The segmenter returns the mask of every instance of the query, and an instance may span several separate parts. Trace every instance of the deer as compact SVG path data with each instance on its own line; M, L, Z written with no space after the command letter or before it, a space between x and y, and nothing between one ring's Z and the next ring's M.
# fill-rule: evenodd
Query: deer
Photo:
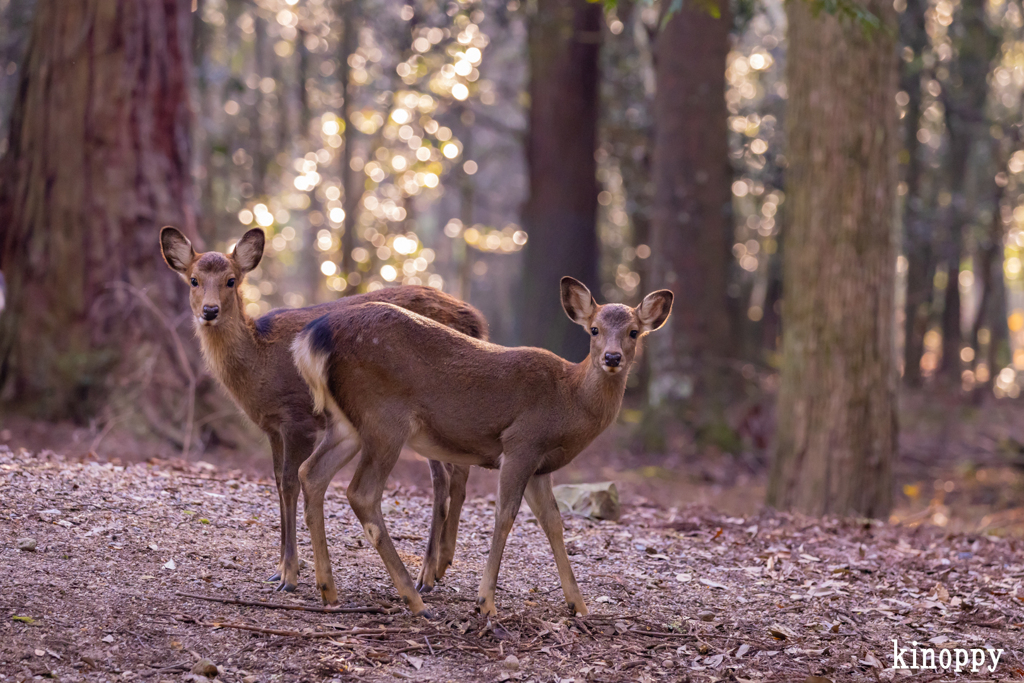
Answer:
M504 546L524 496L550 543L567 606L574 615L588 614L564 547L561 517L552 489L551 474L569 463L618 416L628 376L642 338L663 325L671 312L673 292L661 289L646 296L636 308L614 303L598 305L584 283L566 276L560 282L562 304L566 314L590 334L589 355L576 365L546 350L528 347L508 348L474 338L392 304L375 302L344 307L311 321L295 338L292 347L296 367L310 388L315 411L327 415L330 423L310 458L301 466L299 475L305 499L305 519L312 541L316 584L326 605L337 603L323 517L323 497L335 473L361 452L346 494L369 542L378 552L402 600L415 615L432 618L388 534L380 508L384 484L405 443L430 459L462 466L471 465L498 470L499 480L493 538L477 597L477 611L488 616L496 615L494 595Z
M487 319L475 308L434 288L408 285L345 297L328 303L301 308L273 310L255 320L245 313L240 287L246 275L259 265L265 248L265 234L257 227L246 232L229 253L211 252L197 253L188 238L170 225L160 232L161 251L166 262L189 286L189 302L202 354L211 372L246 415L264 432L270 443L279 499L281 535L278 570L267 582L277 582L277 590L292 592L297 588L299 565L296 543L297 502L300 489L297 471L313 450L319 432L326 425L323 416L314 412L310 392L294 365L290 350L294 336L309 322L324 315L367 302L384 302L402 307L473 338L488 339ZM460 514L466 493L468 467L429 461L434 498L430 532L417 587L428 593L453 562Z

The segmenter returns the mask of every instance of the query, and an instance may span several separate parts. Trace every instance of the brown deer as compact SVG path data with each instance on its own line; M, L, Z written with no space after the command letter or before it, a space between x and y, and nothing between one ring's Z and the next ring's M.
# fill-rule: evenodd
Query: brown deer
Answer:
M296 514L299 489L298 471L313 449L318 431L324 427L323 415L315 414L307 385L298 375L289 349L294 337L307 323L330 312L373 301L395 304L475 338L487 339L487 321L475 308L430 287L401 286L343 298L333 302L304 308L275 310L255 320L245 314L239 286L246 274L259 265L266 241L262 229L248 230L231 253L196 253L187 237L171 226L161 230L161 249L167 264L190 285L190 304L203 355L211 371L246 414L267 435L271 446L281 514L281 549L277 573L268 581L278 581L278 590L292 591L296 588L299 565L296 547ZM452 562L469 467L429 462L434 493L434 506L430 536L418 586L427 593Z
M591 334L590 354L578 365L538 348L506 348L467 336L424 317L388 304L370 303L347 307L314 320L294 339L293 352L298 370L310 387L316 409L328 411L332 422L309 460L299 470L305 498L305 515L313 546L317 585L326 604L337 602L324 527L323 498L332 476L361 449L361 456L346 494L371 544L377 549L400 595L414 613L430 617L387 533L380 506L386 480L405 443L429 458L460 465L475 465L500 470L494 535L478 594L478 611L495 614L494 593L504 545L524 496L550 541L566 601L573 613L588 613L563 545L561 518L552 492L551 473L569 463L614 420L621 406L628 373L642 335L661 327L670 314L674 294L664 289L648 295L636 309L620 304L597 305L586 286L567 276L561 280L561 301L568 316Z

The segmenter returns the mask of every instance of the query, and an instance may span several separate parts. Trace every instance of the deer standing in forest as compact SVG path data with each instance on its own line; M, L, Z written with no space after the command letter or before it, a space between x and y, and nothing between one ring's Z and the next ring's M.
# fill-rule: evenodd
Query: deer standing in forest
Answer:
M230 253L197 253L188 239L174 227L163 227L160 238L164 260L190 285L190 305L204 357L211 371L245 413L268 437L271 447L281 515L281 545L277 573L268 580L278 582L278 590L293 591L297 585L299 564L296 546L296 518L299 489L298 471L313 449L318 431L324 427L324 416L314 412L309 390L297 372L289 349L294 337L307 323L323 315L368 302L385 302L407 309L474 338L487 339L487 322L477 309L433 288L416 286L393 287L304 308L274 310L255 320L245 314L240 288L245 275L258 266L264 252L265 236L261 229L248 230ZM431 460L430 467L434 496L433 515L427 549L417 587L427 593L452 563L461 509L465 497L468 466L453 466Z
M568 464L616 418L623 398L627 375L643 335L662 326L671 312L673 294L666 289L652 293L635 309L621 304L598 305L585 285L567 276L560 281L563 310L592 336L588 358L576 365L538 348L506 348L467 336L426 318L389 304L371 303L349 306L314 320L294 338L293 353L299 372L310 386L316 411L328 411L331 422L310 458L300 467L307 525L311 533L317 585L326 604L337 603L324 525L323 499L333 475L361 450L361 455L346 494L368 540L378 551L402 599L414 613L431 618L389 536L380 508L385 482L405 443L431 459L461 465L475 465L500 470L494 535L478 594L478 612L495 615L494 593L503 549L524 495L551 545L566 601L574 615L588 613L564 548L560 514L553 494L550 473Z

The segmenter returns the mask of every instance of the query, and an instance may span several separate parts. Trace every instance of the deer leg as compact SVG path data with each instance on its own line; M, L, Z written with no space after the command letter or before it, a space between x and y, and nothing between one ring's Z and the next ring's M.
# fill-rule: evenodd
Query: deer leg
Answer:
M496 615L494 596L501 559L507 538L522 502L525 487L530 475L507 463L515 459L507 454L503 457L499 475L499 488L495 516L495 526L490 549L478 593L477 611L487 616Z
M334 475L359 451L360 438L346 418L329 425L310 457L300 467L299 474L304 495L304 513L306 524L309 529L314 556L315 580L325 604L332 605L338 602L337 590L332 574L324 521L324 496Z
M587 615L588 611L576 581L564 546L562 520L553 492L550 475L533 475L526 486L525 497L530 507L547 537L553 553L564 595L570 609L574 614Z
M279 501L280 533L279 560L276 573L266 580L270 583L280 582L284 569L284 560L286 541L286 525L284 521L285 511L285 504L282 491L283 487L284 447L283 440L279 432L275 431L267 433L270 441L276 485Z
M439 566L442 534L449 511L450 465L434 460L429 460L430 471L433 488L433 507L431 523L426 551L423 557L420 574L416 584L417 591L423 594L428 593L433 589Z
M361 523L366 537L377 550L400 596L414 614L430 619L434 616L425 606L405 566L399 556L387 531L381 509L381 500L387 478L398 459L406 435L393 432L387 434L363 435L363 451L348 490L348 498L354 512Z
M470 468L466 465L453 465L450 476L449 495L449 506L441 536L440 555L436 576L437 581L442 579L453 561L455 552L462 507L466 497L467 484Z
M298 474L300 466L308 456L313 446L313 441L308 430L293 430L284 434L283 472L281 489L282 505L282 534L284 545L280 581L276 590L290 592L297 589L299 565L297 550L297 508L300 486Z

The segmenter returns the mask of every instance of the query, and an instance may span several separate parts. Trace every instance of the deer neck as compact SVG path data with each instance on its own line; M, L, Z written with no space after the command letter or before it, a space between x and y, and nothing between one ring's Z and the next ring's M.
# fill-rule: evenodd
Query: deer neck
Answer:
M213 375L233 393L237 393L236 387L245 385L250 374L258 370L256 333L253 321L244 315L225 319L215 326L204 326L197 323L197 334L199 338L203 355Z
M603 431L617 416L623 400L628 369L613 375L609 375L599 368L589 356L573 368L574 386L581 406L596 419L599 425L598 431Z

